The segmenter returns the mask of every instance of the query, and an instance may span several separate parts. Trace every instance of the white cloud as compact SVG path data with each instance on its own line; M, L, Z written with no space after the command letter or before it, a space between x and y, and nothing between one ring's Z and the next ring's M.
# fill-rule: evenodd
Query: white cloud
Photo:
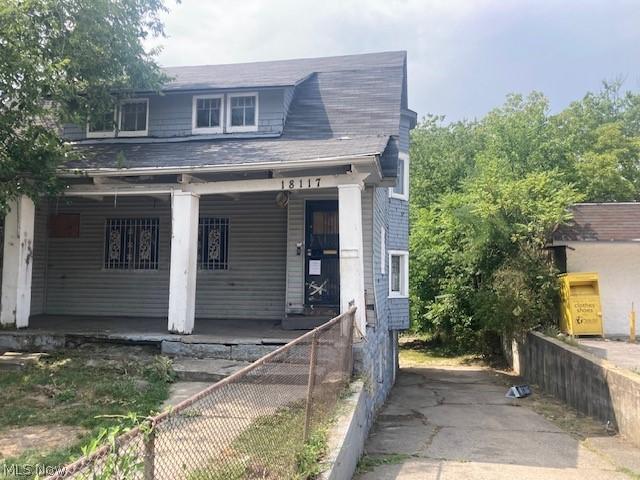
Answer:
M639 42L627 44L630 71L607 71L625 65L624 60L616 61L611 52L616 46L616 31L622 37L634 28L629 14L634 0L615 0L616 10L594 0L554 1L550 0L319 0L184 0L179 5L169 5L171 12L164 17L168 38L161 41L165 48L158 58L163 65L211 64L348 54L375 51L408 50L410 103L421 115L427 112L444 113L454 118L478 115L499 104L506 93L516 90L527 91L533 88L549 89L553 95L556 82L565 83L560 103L568 101L567 92L576 91L572 98L579 97L594 84L594 79L623 73L638 74ZM613 30L610 40L591 52L584 39L589 40L590 22L596 27ZM575 69L575 76L565 74L565 78L554 78L555 72ZM574 58L573 54L582 48L581 59ZM581 44L572 45L576 37L581 35Z

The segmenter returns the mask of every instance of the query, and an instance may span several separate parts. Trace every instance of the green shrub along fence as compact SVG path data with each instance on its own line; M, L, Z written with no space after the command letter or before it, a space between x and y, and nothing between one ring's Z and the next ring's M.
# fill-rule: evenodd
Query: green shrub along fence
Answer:
M309 456L317 442L316 431L332 415L340 395L350 380L352 368L352 348L355 307L347 312L314 329L223 380L214 384L169 410L145 421L137 427L111 439L92 453L58 470L49 480L76 479L209 480L260 479L284 479L305 478L314 462Z

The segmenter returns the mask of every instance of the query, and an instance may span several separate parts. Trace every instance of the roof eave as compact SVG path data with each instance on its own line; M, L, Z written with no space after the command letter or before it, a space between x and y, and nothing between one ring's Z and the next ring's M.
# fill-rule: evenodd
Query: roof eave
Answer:
M58 176L63 177L92 176L116 176L157 175L191 173L210 173L270 170L291 170L312 167L328 167L349 164L357 165L373 162L377 163L380 152L372 152L362 154L291 161L259 162L240 164L207 165L197 166L176 166L125 168L67 168L58 170Z

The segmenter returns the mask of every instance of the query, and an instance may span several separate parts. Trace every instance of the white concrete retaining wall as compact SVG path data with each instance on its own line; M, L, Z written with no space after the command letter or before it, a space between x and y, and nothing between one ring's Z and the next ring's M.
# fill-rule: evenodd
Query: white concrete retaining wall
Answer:
M326 461L327 469L319 476L319 480L344 480L351 479L356 469L359 460L363 452L368 432L368 418L366 400L366 396L363 391L363 381L357 381L351 384L352 394L342 402L342 409L334 426L329 433L328 445L328 453Z
M505 346L506 355L515 372L548 393L563 401L580 412L597 419L604 423L610 422L618 428L619 432L636 446L640 447L640 375L617 367L583 350L537 332L530 333L524 342Z

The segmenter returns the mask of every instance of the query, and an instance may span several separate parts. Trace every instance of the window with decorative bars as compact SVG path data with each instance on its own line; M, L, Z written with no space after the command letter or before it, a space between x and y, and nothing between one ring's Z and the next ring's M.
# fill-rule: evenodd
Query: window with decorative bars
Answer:
M229 266L229 218L205 217L199 218L198 247L198 268L202 270L228 270Z
M120 270L158 270L159 222L159 218L112 218L105 221L104 268Z

